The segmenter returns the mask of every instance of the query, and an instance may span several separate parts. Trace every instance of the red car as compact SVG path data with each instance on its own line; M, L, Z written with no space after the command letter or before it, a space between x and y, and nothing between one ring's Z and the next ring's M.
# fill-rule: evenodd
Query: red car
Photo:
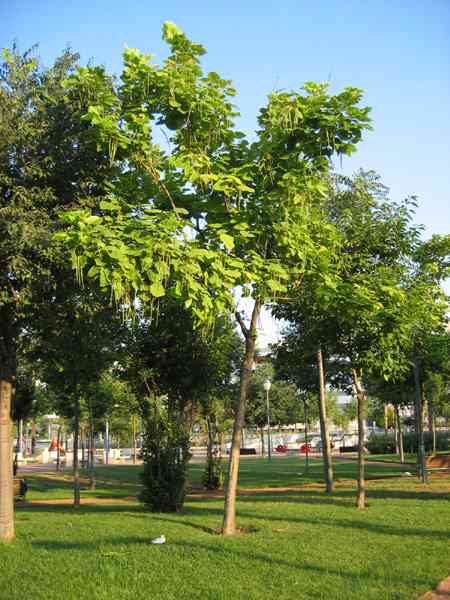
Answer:
M285 444L278 444L280 445L276 446L275 451L281 453L286 453L288 449L288 446Z
M310 453L312 450L311 444L307 443L309 444L304 443L304 444L300 446L299 451L300 454L306 454L306 452Z

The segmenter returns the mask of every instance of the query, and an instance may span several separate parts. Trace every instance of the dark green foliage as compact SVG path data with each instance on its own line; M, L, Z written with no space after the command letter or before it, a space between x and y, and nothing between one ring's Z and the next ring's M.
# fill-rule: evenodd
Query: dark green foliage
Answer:
M145 431L141 455L144 462L144 469L142 476L143 489L139 496L139 500L144 503L145 507L152 512L177 512L182 508L186 494L187 472L188 462L190 457L188 432L179 415L171 414L164 400L155 398L150 400L145 421Z
M395 453L395 441L393 435L372 435L367 444L367 448L371 454L388 454ZM404 434L404 449L406 453L417 453L417 433L411 432ZM450 450L449 438L449 434L446 432L438 432L436 435L436 450L441 451ZM427 453L431 453L433 448L433 442L431 432L424 432L424 438L425 450Z
M393 436L379 435L371 435L368 442L367 442L366 446L370 453L375 454L391 454L396 452L396 448L395 441Z
M222 466L222 461L220 456L210 455L212 456L208 456L202 476L202 484L205 489L210 490L220 489L223 487L224 479L224 474Z
M404 448L406 453L417 453L417 435L413 432L404 435ZM436 450L441 451L450 450L449 432L437 432L436 437ZM426 453L431 453L433 448L432 436L430 432L426 431L428 432L424 432L424 443Z

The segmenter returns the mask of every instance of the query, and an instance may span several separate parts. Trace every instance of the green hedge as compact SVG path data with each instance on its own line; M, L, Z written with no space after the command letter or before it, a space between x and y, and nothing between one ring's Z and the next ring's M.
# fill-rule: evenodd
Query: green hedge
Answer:
M395 442L393 434L383 435L373 435L372 433L366 445L370 453L375 454L388 454L395 453ZM417 440L415 432L410 432L403 435L404 451L407 453L417 453ZM436 437L436 449L439 451L445 451L450 449L449 438L449 432L437 432ZM425 451L428 453L432 451L432 435L428 432L424 432Z

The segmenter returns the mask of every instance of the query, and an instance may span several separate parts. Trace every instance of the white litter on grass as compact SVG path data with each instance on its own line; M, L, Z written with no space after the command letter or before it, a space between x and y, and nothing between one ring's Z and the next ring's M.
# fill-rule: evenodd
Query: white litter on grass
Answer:
M151 540L151 544L162 544L166 543L166 539L165 535L162 535L158 537Z
M298 472L297 475L302 476L303 474L303 472Z
M404 472L403 475L404 476L408 476L408 477L412 476L412 473L408 472Z

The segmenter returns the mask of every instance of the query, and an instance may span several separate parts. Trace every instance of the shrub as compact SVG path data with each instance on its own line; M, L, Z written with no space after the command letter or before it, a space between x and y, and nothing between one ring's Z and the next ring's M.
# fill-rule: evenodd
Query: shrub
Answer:
M372 434L369 439L367 445L369 452L373 454L384 454L395 453L395 440L393 435L378 435ZM409 453L417 453L417 437L415 432L408 432L403 435L404 452ZM449 450L449 432L436 432L436 449L439 451L444 451ZM424 439L425 451L428 453L432 452L432 436L430 432L424 432Z
M219 457L212 455L208 456L205 467L202 477L202 483L204 488L210 490L220 489L223 487L224 479L224 475L222 467L220 455Z
M145 419L145 431L141 454L144 464L144 470L141 476L143 489L139 496L139 500L152 512L177 512L182 508L186 494L187 472L187 466L190 458L189 447L189 436L179 415L173 414L160 401L155 400Z
M369 439L366 445L370 453L375 454L386 454L395 453L395 441L393 436L389 435L380 435L372 434Z
M410 453L417 453L417 437L415 432L409 432L404 435L404 446L405 452ZM449 432L436 432L436 451L442 451L449 450ZM433 446L432 440L432 436L430 432L424 432L424 439L425 451L428 453L432 452Z

